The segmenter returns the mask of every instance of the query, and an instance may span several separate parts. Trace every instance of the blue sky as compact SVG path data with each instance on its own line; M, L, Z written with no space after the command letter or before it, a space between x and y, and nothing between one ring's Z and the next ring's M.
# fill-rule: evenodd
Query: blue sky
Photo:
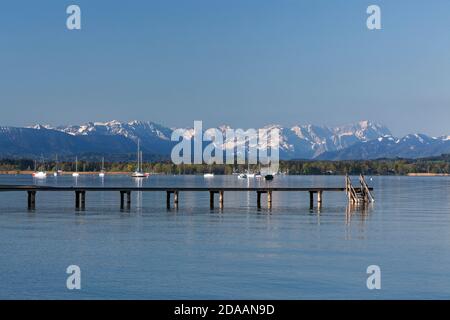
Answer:
M125 121L135 119L149 120L170 126L188 126L201 119L210 127L226 123L236 127L256 127L270 123L279 123L287 126L302 123L333 125L368 119L385 123L397 135L413 132L422 132L434 135L450 134L450 2L445 0L425 1L388 1L262 0L106 1L94 0L64 1L60 0L30 1L18 0L0 4L0 91L1 125L26 125L34 123L67 124L116 119ZM70 4L78 4L82 11L82 31L68 31L65 26L66 18L65 8ZM366 27L366 7L377 3L382 9L382 31L369 31Z

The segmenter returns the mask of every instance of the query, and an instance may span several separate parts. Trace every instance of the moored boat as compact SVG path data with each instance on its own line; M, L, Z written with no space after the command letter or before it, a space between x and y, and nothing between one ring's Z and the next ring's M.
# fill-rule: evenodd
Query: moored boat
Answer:
M105 176L104 161L104 156L102 159L102 165L101 170L99 174L100 179L101 178L104 178Z
M137 166L135 172L131 174L131 177L140 179L141 178L147 178L149 175L143 172L142 169L142 160L143 156L141 151L140 150L140 141L138 138L137 149Z
M42 179L46 178L47 174L48 173L41 171L37 171L39 172L33 172L32 176L35 178Z
M42 158L42 163L41 167L43 167L44 170L40 169L42 170L38 170L37 165L37 161L35 161L35 165L34 163L35 168L33 173L32 174L33 178L41 179L45 179L47 177L47 173L44 171L45 169L44 161Z
M75 165L75 172L72 173L73 178L74 177L78 177L79 176L78 169L78 159L76 156Z

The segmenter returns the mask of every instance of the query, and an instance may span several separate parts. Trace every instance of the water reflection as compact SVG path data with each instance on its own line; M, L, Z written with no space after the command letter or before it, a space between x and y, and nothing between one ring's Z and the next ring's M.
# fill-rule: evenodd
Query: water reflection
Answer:
M208 193L192 192L180 193L180 210L168 214L165 207L165 192L135 193L130 213L120 213L117 192L88 192L86 211L74 215L74 193L38 193L37 214L26 212L26 194L0 192L0 239L3 244L1 251L0 274L9 274L14 271L15 277L3 277L0 298L23 298L25 292L29 298L86 298L85 294L95 298L257 298L261 299L336 298L374 298L373 292L365 289L365 277L362 282L355 275L364 274L368 264L375 263L389 268L392 290L382 290L376 297L398 299L419 297L430 298L448 297L450 290L447 271L443 266L450 264L450 191L450 180L442 178L378 177L372 182L377 200L375 205L349 206L344 193L327 193L321 208L310 210L308 193L274 192L272 211L267 210L266 194L262 199L262 209L256 210L256 192L226 192L223 214L209 214ZM265 181L239 180L235 177L216 177L210 181L190 176L156 176L138 181L125 176L107 176L104 180L94 176L81 176L77 179L67 175L41 181L33 180L31 176L0 176L0 184L39 184L71 186L75 183L87 186L202 186L206 184L234 186L265 185ZM84 295L63 291L52 266L67 266L67 244L73 246L70 262L88 266L94 280ZM275 186L343 186L343 177L277 177L271 184ZM406 263L415 276L428 280L417 286L407 279L404 269ZM216 202L216 213L221 212ZM351 290L355 285L362 290ZM138 218L135 212L144 212Z
M143 201L143 192L141 191L137 191L136 194L136 202L135 206L136 206L137 213L141 214L142 213ZM144 187L143 186L143 181L144 179L137 178L133 179L133 180L135 187L140 188Z
M346 208L346 224L350 224L353 215L359 214L361 221L365 221L370 213L373 209L373 203L366 203L358 205L353 204L349 203Z

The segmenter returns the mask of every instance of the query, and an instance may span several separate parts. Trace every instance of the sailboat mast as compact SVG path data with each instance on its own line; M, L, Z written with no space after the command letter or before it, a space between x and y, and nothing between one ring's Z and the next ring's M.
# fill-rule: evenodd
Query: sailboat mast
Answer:
M138 139L138 143L137 158L137 172L140 172L140 139Z
M41 155L41 171L45 171L45 161L43 155Z

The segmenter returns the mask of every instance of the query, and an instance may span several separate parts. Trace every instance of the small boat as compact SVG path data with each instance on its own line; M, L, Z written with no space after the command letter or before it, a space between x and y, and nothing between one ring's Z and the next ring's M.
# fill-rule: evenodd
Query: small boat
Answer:
M266 181L272 181L274 179L274 175L272 174L266 174L268 175L264 175L266 176L264 177Z
M100 179L101 178L104 178L105 177L104 162L104 156L102 159L102 165L101 170L99 174Z
M56 155L55 164L55 171L53 172L53 176L56 177L58 177L60 175L61 171L61 170L58 169L58 165L59 163L58 159L58 155Z
M247 173L247 178L255 178L255 174L253 173Z
M39 172L33 172L32 176L35 178L40 179L45 179L47 175L47 173L42 171L37 171Z
M136 172L132 173L131 177L136 178L145 178L149 176L142 172L134 171Z
M78 159L76 156L75 165L75 172L72 173L72 176L75 177L79 177L78 168Z
M203 177L204 175L204 178L214 178L215 174L214 176L212 165L210 164L208 165L209 169L209 172L205 173L204 173Z
M135 172L131 174L131 177L140 179L141 178L146 178L149 176L143 172L141 166L142 168L142 153L140 150L140 141L138 138L137 149L137 166Z
M35 169L33 173L32 174L33 178L41 179L45 179L47 177L47 173L45 171L39 170L38 172L37 165L37 161L35 161ZM42 162L43 164L43 159Z
M259 164L259 168L257 172L255 173L254 178L257 179L261 179L263 177L261 173L261 167Z
M247 179L247 175L244 173L242 173L238 175L238 178L241 179Z

